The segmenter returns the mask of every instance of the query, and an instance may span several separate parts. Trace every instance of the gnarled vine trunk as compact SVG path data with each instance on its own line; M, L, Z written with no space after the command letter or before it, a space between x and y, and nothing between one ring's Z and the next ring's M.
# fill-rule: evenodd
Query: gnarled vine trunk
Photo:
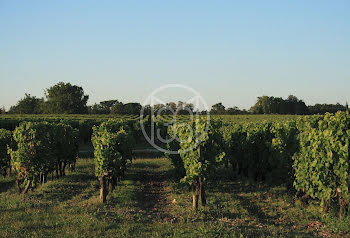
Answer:
M115 179L111 177L110 179L109 177L108 184L108 193L114 192L112 191L115 189L116 185L116 179Z
M195 209L195 211L198 207L199 193L198 183L197 182L193 182L192 184L192 188L193 204L193 209Z
M347 201L343 198L342 193L340 188L337 188L338 197L339 209L339 219L342 219L344 214L345 209L348 205L348 201Z
M65 171L67 164L67 162L64 162L63 164L62 171L62 175L65 176L66 174L65 175Z
M322 213L325 214L327 213L329 208L328 207L327 201L326 201L323 197L321 201L322 203Z
M99 178L100 186L100 202L103 203L106 201L106 198L108 194L107 183L108 175L109 174L105 173Z
M31 180L28 180L27 185L26 185L24 190L23 190L22 194L26 194L30 186L31 182Z
M23 182L21 179L17 179L16 181L17 189L18 187L18 192L21 193L22 192L21 185Z
M204 206L206 205L206 200L205 185L204 181L202 177L200 177L199 180L199 191L201 199L201 203L203 207Z

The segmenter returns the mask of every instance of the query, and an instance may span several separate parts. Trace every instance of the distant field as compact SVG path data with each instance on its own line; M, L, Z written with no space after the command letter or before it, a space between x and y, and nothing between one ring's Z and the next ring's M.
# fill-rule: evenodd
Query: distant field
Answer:
M0 114L0 119L16 119L20 118L20 119L24 118L27 119L33 118L38 119L47 119L45 118L52 119L57 119L55 118L64 119L101 119L122 118L137 118L140 116L138 115L125 115L105 114L93 114L95 115L89 114L6 114L2 114L1 116Z
M297 118L302 116L298 115L225 115L215 116L214 114L213 118L218 118L223 120L223 122L241 123L250 122L272 121L284 121L288 120L297 119Z
M45 120L52 121L63 120L82 121L86 121L99 123L111 119L129 119L136 120L140 119L140 115L115 115L109 114L105 115L75 114L7 114L5 115L0 115L0 128L4 128L7 129L6 125L11 124L17 124L21 121L38 121ZM296 115L210 115L210 118L220 119L225 123L223 124L234 123L258 122L265 121L284 121L288 120L295 119L302 116ZM162 121L169 122L174 120L174 115L161 115L156 118ZM179 122L188 120L194 118L187 115L177 115L175 120ZM206 115L202 115L199 117L206 117ZM146 115L145 118L149 118Z

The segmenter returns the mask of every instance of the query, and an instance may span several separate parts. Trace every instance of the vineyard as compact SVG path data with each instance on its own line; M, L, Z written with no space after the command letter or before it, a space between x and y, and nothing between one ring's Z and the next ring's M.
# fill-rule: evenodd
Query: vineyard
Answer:
M9 237L34 236L105 236L136 237L142 234L147 237L220 237L303 236L320 236L337 237L350 235L350 191L350 116L346 111L332 114L308 116L268 115L211 116L209 121L205 114L198 117L162 115L158 117L87 115L8 115L0 117L0 236ZM168 152L157 151L150 146L143 135L152 133L153 127L158 135L153 143Z

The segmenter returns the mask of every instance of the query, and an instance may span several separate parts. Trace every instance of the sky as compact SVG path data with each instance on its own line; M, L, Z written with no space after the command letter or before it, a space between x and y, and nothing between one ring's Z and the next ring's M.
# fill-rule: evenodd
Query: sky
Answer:
M307 105L318 103L350 103L350 1L299 0L213 1L197 0L155 1L151 0L109 1L38 1L0 0L0 105L8 108L13 105L27 93L39 97L44 97L44 89L62 81L81 86L90 97L88 104L114 99L124 102L143 102L155 89L170 84L179 84L193 89L200 94L208 106L221 101L226 107L233 106L248 109L255 103L258 96L266 95L286 98L290 94L304 100ZM163 92L171 101L183 100L188 94L180 90L175 94Z

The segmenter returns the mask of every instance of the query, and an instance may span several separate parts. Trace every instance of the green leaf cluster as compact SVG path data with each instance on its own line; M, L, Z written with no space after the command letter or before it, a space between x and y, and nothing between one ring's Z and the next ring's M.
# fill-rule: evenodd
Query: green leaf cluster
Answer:
M93 132L92 141L94 148L95 174L98 177L108 174L109 177L116 178L122 176L126 168L126 163L128 159L131 160L132 158L132 149L135 143L133 135L133 131L131 127L129 122L125 120L111 120L102 123L100 126L93 127Z
M10 166L10 160L11 158L9 154L8 153L8 149L13 147L14 145L13 139L12 136L12 132L4 129L0 129L0 172L3 172L5 175L6 169L8 169Z
M299 152L295 154L293 167L295 176L294 186L298 190L305 192L313 198L321 199L327 201L337 196L337 192L341 191L343 198L349 200L349 192L350 180L349 171L350 167L349 150L350 128L350 118L348 112L339 112L335 114L328 113L323 116L312 116L299 119L298 124L300 132L299 134L300 148Z
M213 170L214 172L220 162L221 163L225 153L223 147L223 139L219 129L221 128L222 124L220 120L213 120L209 121L204 119L197 119L190 122L182 123L173 125L173 130L175 130L180 141L179 146L180 146L179 153L183 162L185 174L181 181L185 183L192 184L198 181L198 178L207 179Z
M225 143L226 158L231 164L235 174L248 177L254 180L277 179L280 181L291 181L292 161L292 157L298 148L296 121L292 121L278 122L264 122L226 125L222 130Z
M35 185L40 179L40 174L47 174L56 170L61 163L75 163L78 150L78 131L74 129L70 126L62 123L34 122L23 122L14 130L13 135L14 140L17 144L17 150L10 149L8 151L11 156L11 161L12 167L18 172L18 178L32 181Z

